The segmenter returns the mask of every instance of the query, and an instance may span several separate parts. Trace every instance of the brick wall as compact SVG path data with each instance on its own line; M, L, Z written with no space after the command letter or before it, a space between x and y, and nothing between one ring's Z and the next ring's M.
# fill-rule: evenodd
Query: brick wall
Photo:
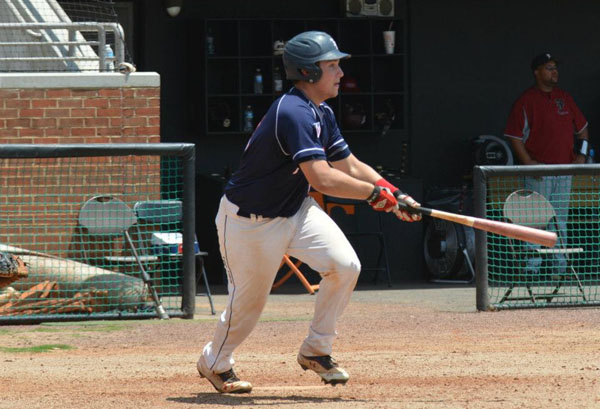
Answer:
M157 74L149 75L96 74L80 73L75 75L47 74L0 75L0 144L160 143L160 88ZM55 255L76 258L80 252L78 214L83 203L94 195L109 195L117 197L131 205L138 200L151 200L160 198L161 184L161 163L158 157L135 158L119 157L55 159L0 159L0 243Z
M156 87L146 88L62 89L0 89L0 143L19 143L32 144L67 143L160 143L160 89Z

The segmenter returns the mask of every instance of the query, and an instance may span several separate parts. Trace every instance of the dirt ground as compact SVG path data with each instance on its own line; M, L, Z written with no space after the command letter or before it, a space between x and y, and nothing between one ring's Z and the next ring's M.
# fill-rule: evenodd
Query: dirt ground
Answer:
M475 292L473 288L422 286L418 288L358 288L340 323L334 356L352 376L347 386L324 386L315 373L301 371L294 358L311 320L314 297L305 293L272 294L260 324L236 353L236 370L241 378L251 381L255 387L250 395L220 395L196 373L195 362L201 348L212 334L216 318L209 314L206 298L198 297L196 319L84 322L0 327L0 408L224 408L238 406L273 408L425 408L430 409L487 408L600 408L600 308L524 310L479 313L475 311ZM15 352L6 348L48 345L58 346L46 352ZM219 311L226 303L226 295L216 295L214 300Z

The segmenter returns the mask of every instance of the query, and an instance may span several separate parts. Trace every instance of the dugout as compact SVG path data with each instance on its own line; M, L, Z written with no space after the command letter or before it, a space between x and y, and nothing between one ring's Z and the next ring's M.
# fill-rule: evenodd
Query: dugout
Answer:
M597 44L583 39L594 38L599 4L582 0L480 2L469 0L377 0L370 16L348 16L347 11L366 2L345 0L291 2L271 0L225 0L217 3L182 0L180 12L173 17L166 12L167 1L114 0L110 2L125 33L127 59L134 62L139 72L157 72L160 77L160 116L152 112L153 134L144 136L148 129L135 131L136 141L187 142L197 145L197 213L199 242L212 253L207 260L211 281L220 282L221 277L213 227L214 198L219 196L219 183L214 180L235 169L248 135L230 129L240 129L243 108L251 102L256 118L274 96L272 73L278 61L273 54L274 41L313 27L330 31L343 48L355 55L344 67L347 79L341 96L332 102L351 148L363 160L400 176L399 185L418 199L434 188L449 189L472 184L473 139L481 135L501 135L512 102L531 82L530 57L548 49L561 58L560 86L571 93L590 123L592 144L600 105L600 84L596 74ZM423 228L399 226L387 241L400 244L390 251L394 282L424 280L426 275L421 250L411 244L423 242ZM34 130L6 136L5 142L55 142L64 135L66 127L55 126L55 132ZM396 47L392 55L385 54L380 33L389 27L396 31ZM262 69L265 86L263 95L254 95L251 78L257 67ZM75 0L58 0L65 9L82 10ZM210 32L217 52L209 55L206 40ZM116 129L114 137L130 138L122 129ZM95 11L80 12L80 18L93 18ZM85 130L78 136L84 142L92 140ZM228 129L220 129L226 116L230 116Z
M358 156L373 164L398 170L401 156L405 152L405 176L409 187L422 192L434 187L451 188L472 183L472 139L482 134L501 135L512 102L532 81L528 65L532 56L548 48L562 59L560 85L572 94L590 122L592 142L594 138L594 124L600 111L600 84L595 75L595 61L600 58L596 44L582 39L595 37L595 17L600 11L600 5L581 0L547 2L542 0L497 2L421 0L394 1L394 17L404 24L404 72L397 67L391 72L376 72L389 82L392 89L401 89L404 115L401 134L391 132L381 137L381 129L348 134L348 140ZM195 142L198 146L198 173L208 175L235 168L246 139L242 135L206 134L204 120L205 82L202 78L205 68L204 31L210 19L268 19L268 23L287 18L314 19L343 19L342 24L359 24L344 15L345 1L323 1L293 2L231 0L213 3L184 1L180 14L174 18L165 13L163 2L144 2L133 5L134 55L139 68L160 72L162 82L161 138L165 141ZM412 260L408 273L397 273L396 281L423 280L425 275L421 252L399 246L392 252L397 259ZM410 236L422 241L422 231ZM207 190L213 189L214 181L206 181ZM381 65L376 57L373 65Z

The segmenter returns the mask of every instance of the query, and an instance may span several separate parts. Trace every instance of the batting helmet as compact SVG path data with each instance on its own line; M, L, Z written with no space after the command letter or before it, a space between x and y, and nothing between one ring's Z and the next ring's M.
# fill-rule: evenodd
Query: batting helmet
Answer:
M318 64L319 61L333 60L349 58L349 54L339 51L336 43L330 35L324 32L316 31L309 31L298 34L286 43L283 54L283 61L287 80L299 80L311 82L316 82L320 79L322 72ZM306 70L306 75L300 70Z

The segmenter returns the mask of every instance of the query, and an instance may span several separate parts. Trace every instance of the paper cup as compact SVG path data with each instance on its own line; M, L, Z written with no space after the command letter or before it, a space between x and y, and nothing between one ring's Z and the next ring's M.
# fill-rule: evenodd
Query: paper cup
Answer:
M383 37L385 53L388 54L392 54L394 53L395 45L395 31L383 31Z

